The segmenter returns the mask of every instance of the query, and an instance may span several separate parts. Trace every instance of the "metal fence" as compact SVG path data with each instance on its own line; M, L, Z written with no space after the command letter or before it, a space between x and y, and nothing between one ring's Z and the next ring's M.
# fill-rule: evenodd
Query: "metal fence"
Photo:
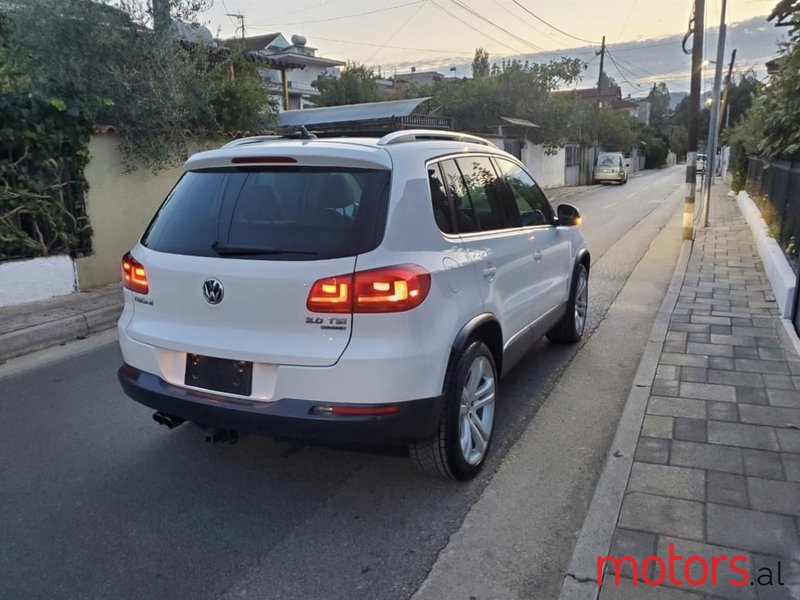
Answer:
M750 157L748 161L747 178L747 190L752 194L761 195L771 206L774 212L773 218L764 218L770 226L770 231L784 252L793 270L798 276L798 282L792 317L795 328L800 335L800 261L800 256L798 252L800 244L800 162L777 161L772 162L756 157Z
M770 162L756 157L750 157L748 162L747 189L752 192L759 193L768 200L774 210L775 216L771 230L779 244L786 254L795 272L800 272L800 265L798 259L798 243L800 243L800 163L783 161Z

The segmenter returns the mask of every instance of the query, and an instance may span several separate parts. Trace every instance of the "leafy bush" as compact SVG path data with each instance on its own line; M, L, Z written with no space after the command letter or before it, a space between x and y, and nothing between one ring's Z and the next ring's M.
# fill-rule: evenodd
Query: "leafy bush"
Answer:
M113 125L121 137L120 148L129 169L143 166L155 170L184 161L189 137L204 132L215 135L227 130L258 130L273 125L276 108L261 83L257 68L239 51L226 56L206 46L179 41L165 33L156 33L148 27L148 14L139 0L121 0L115 5L95 0L26 0L0 16L0 259L67 253L74 255L90 251L91 230L83 206L86 183L83 173L89 160L88 143L95 124ZM202 5L204 0L177 0L169 5L185 17Z

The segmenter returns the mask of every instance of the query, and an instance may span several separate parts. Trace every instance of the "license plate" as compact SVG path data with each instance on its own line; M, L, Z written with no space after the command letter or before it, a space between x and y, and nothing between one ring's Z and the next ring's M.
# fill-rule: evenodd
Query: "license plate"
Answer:
M613 171L613 170L608 168L604 168L603 171L605 173L612 173Z
M191 386L215 391L247 396L251 395L252 387L252 362L224 359L192 354L187 354L185 374L185 384Z

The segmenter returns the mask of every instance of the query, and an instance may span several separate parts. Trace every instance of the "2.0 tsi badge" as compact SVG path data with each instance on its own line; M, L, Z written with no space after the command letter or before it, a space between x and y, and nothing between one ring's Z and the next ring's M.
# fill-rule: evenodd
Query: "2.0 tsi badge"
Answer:
M203 285L203 295L205 299L209 304L216 305L220 303L224 296L224 289L222 283L218 280L214 278L208 278Z

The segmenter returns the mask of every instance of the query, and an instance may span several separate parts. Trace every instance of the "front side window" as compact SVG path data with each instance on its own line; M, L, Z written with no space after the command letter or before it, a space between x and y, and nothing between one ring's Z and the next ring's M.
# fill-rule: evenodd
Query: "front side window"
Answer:
M497 160L500 170L512 192L523 226L549 225L553 223L553 213L551 205L535 181L518 165L509 160L501 158Z

